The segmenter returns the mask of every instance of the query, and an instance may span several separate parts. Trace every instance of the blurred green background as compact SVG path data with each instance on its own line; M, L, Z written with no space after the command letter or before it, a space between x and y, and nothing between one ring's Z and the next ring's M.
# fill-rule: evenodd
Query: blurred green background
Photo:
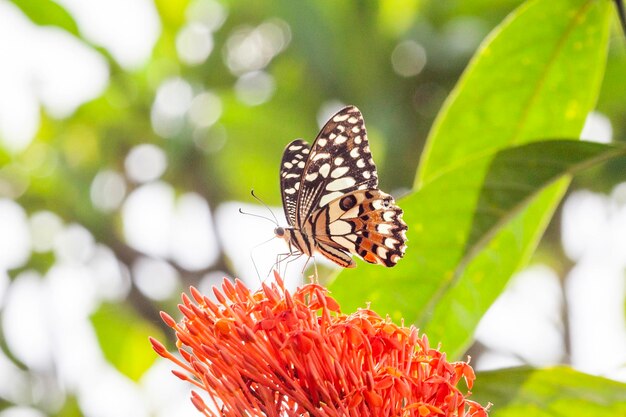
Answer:
M425 1L411 0L365 1L293 1L243 2L208 0L174 1L0 0L0 363L0 416L176 416L197 414L188 400L188 387L173 378L148 348L147 334L167 339L157 311L174 311L180 292L192 284L206 291L223 276L240 277L255 286L260 281L250 263L251 247L272 236L271 223L238 215L237 208L268 215L249 195L251 188L280 215L278 169L283 147L297 136L312 141L327 117L344 104L355 104L364 114L382 189L400 197L410 191L427 134L441 106L482 40L521 2L511 0ZM596 112L589 117L583 137L603 142L623 142L626 130L626 42L615 17L605 75ZM569 192L588 209L572 225L593 235L597 213L614 213L626 199L624 162L611 162L577 176ZM547 357L520 354L510 345L489 346L488 337L473 346L474 358L491 357L482 369L521 364L572 363L567 312L557 311L557 317L542 317L543 322L559 327L557 352ZM562 247L566 235L557 212L533 260L553 279L556 294L575 263ZM625 380L624 277L614 285L622 303L615 322L607 330L616 354L610 365L577 364L584 370ZM272 264L281 242L264 252L252 251L262 276Z

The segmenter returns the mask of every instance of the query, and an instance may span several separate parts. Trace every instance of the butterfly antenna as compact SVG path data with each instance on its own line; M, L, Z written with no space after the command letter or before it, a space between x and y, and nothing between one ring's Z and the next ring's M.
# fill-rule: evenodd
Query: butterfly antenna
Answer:
M278 223L269 218L268 218L264 216L252 213L244 212L240 207L238 210L241 214L248 215L256 217L269 221L278 225Z
M269 211L271 215L274 219L276 224L278 225L279 222L278 221L276 217L268 205L255 195L253 188L251 191L251 195L265 207Z

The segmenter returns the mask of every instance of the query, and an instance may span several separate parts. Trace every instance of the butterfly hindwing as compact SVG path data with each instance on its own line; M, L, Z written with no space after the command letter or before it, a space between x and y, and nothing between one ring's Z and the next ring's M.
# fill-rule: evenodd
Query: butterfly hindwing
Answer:
M283 153L280 170L280 179L281 193L285 215L290 225L296 225L297 201L302 175L310 150L308 143L300 139L296 139L287 145Z
M332 117L321 130L313 144L303 172L297 204L297 220L300 224L316 209L345 194L358 189L375 189L378 185L377 172L370 152L368 140L363 118L359 110L353 106L348 106L341 110Z
M354 191L332 201L313 216L316 224L316 239L325 244L357 255L368 262L383 265L389 267L394 266L404 255L406 247L406 233L407 227L402 218L402 211L395 203L391 196L377 189ZM331 257L334 262L341 264Z

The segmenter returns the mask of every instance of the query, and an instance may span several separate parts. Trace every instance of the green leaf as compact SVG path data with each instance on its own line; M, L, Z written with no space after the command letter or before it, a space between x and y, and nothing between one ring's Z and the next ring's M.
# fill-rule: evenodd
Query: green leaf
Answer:
M44 26L48 25L53 26L57 26L78 37L79 35L79 29L73 17L61 6L57 3L51 0L11 0L16 6L20 8L25 15L34 23L38 25Z
M582 416L609 417L626 415L626 384L581 373L566 367L557 367L538 370L523 368L518 368L479 373L474 387L471 399L483 404L491 401L493 405L488 414L492 417L517 417Z
M384 270L370 266L342 272L330 287L345 309L352 310L370 300L375 311L418 324L435 343L443 341L443 347L452 357L459 356L467 346L477 322L502 290L512 274L529 259L569 181L565 178L541 191L543 185L531 184L535 199L522 211L515 200L507 202L509 211L486 222L479 217L482 226L472 226L485 180L496 153L501 149L547 138L578 137L587 114L594 107L604 67L610 22L610 3L590 0L534 0L526 3L513 13L487 38L445 104L432 130L417 179L418 191L399 202L409 227L406 257L394 269ZM484 228L495 237L465 265L465 252Z
M105 358L121 372L136 382L152 364L156 358L148 348L147 339L151 336L162 339L164 338L160 330L136 315L131 309L119 304L102 304L98 310L90 317Z
M536 142L505 149L497 153L490 165L482 187L472 223L472 227L464 252L467 260L485 246L483 245L492 239L497 230L507 223L536 196L537 192L566 174L572 175L591 166L605 162L611 159L626 155L626 148L576 140L551 140L549 141Z
M578 137L586 116L595 105L605 67L611 12L609 1L581 0L529 0L515 11L490 35L472 60L455 89L449 96L434 125L422 158L416 184L426 183L442 173L480 157L506 147L546 138Z

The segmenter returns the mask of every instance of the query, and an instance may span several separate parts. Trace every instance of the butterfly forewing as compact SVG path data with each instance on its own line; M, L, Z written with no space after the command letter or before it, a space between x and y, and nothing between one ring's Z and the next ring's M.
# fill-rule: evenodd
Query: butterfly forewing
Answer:
M359 110L352 105L341 110L331 118L321 130L312 147L303 172L297 204L297 220L300 225L316 208L325 206L331 201L349 192L359 189L370 189L377 188L378 182L376 169L370 152L368 140L363 118Z
M285 214L288 221L291 226L296 225L297 201L301 179L310 150L308 143L300 139L296 139L287 145L284 151L281 163L280 172L280 178L281 192Z

